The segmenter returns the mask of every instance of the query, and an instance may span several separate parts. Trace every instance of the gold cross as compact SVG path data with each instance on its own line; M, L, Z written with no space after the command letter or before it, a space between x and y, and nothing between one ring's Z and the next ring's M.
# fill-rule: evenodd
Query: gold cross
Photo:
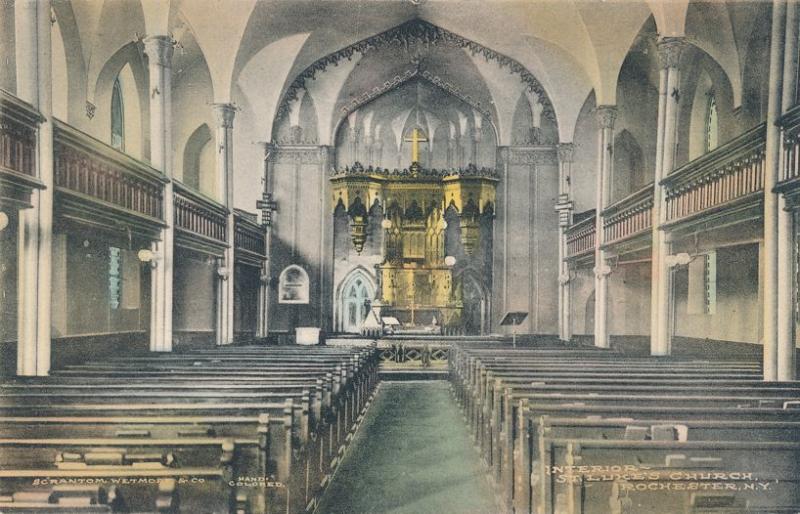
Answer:
M406 142L412 142L412 163L419 162L419 143L429 141L422 135L420 130L414 127L411 137L403 140Z

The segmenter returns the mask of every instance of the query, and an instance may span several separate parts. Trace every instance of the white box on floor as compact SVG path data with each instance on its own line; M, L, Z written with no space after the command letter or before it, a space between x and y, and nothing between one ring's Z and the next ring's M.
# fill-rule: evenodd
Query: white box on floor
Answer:
M296 344L301 345L315 345L319 344L320 334L320 328L316 327L296 327Z

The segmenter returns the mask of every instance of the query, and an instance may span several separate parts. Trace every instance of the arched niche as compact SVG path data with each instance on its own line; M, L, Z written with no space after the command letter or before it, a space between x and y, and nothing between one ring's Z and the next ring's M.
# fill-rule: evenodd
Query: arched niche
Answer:
M114 92L118 83L123 110L124 128L123 126L124 139L121 149L127 154L139 159L145 158L144 147L146 128L149 124L149 118L144 118L150 105L147 97L146 74L136 43L130 43L114 54L104 66L98 78L94 99L95 105L95 113L91 123L92 131L95 136L108 143L112 144L112 105L114 101Z
M204 123L197 128L188 139L184 149L183 156L182 182L188 187L204 194L212 198L217 198L217 182L215 178L216 166L212 133L208 125Z
M644 169L644 160L642 150L636 138L627 130L623 130L615 137L613 155L614 162L613 169L612 192L612 201L620 200L644 187L649 182L648 176Z
M310 297L310 286L308 274L303 268L297 265L289 265L281 273L279 277L278 292L278 301L282 304L308 304Z

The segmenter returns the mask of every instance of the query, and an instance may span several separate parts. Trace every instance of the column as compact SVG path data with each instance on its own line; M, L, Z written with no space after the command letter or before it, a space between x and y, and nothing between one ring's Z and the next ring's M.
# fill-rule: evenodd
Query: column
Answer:
M564 341L570 341L572 336L571 317L571 291L568 262L566 262L567 252L566 230L572 224L572 216L573 204L571 200L570 185L571 166L573 161L574 147L573 143L560 143L558 147L559 169L559 197L555 208L559 215L559 249L558 253L559 263L559 294L558 298L559 306L559 338Z
M331 146L320 146L319 150L320 172L320 210L319 215L321 231L319 252L320 256L319 279L320 296L319 301L319 321L321 330L326 331L330 330L332 326L331 318L333 302L333 288L332 280L334 263L333 256L334 239L333 226L333 217L330 210L331 206L327 201L331 196L329 179L335 160L335 148Z
M796 356L794 332L795 321L793 264L794 256L793 246L794 212L788 211L785 197L778 195L777 223L778 237L777 252L778 256L777 271L778 296L777 301L777 379L781 381L793 381L796 377ZM785 50L783 65L783 81L781 110L784 114L795 105L798 67L798 4L792 1L786 3ZM779 155L783 156L784 152L780 150ZM781 144L784 138L779 137Z
M234 274L235 260L234 251L235 245L234 238L235 228L233 202L233 122L235 114L235 107L229 103L218 103L212 105L216 126L217 171L218 187L222 201L228 211L226 222L226 241L228 246L225 250L221 265L218 269L216 341L218 345L232 344L234 337Z
M48 374L50 369L53 208L53 148L52 101L50 0L18 0L15 6L16 60L17 96L35 106L44 117L39 129L37 154L38 177L45 186L43 190L34 190L31 197L32 208L21 210L19 215L18 280L18 319L17 374L27 376L43 376Z
M598 122L598 161L596 193L596 207L595 266L595 312L594 343L596 347L609 348L608 319L607 309L608 277L610 270L606 262L606 252L602 249L604 220L602 212L608 203L610 192L609 188L613 162L613 128L617 111L615 106L607 105L602 105L597 107L596 113Z
M659 99L657 129L657 138L654 186L653 226L652 230L651 295L651 354L663 356L671 354L673 296L672 291L672 268L667 265L667 257L672 252L668 233L662 227L666 222L666 201L663 187L658 183L674 169L674 160L677 143L678 91L680 84L680 57L686 41L682 38L662 38L658 44L658 53L660 69Z
M779 178L780 158L780 130L775 124L782 111L782 97L786 10L786 0L774 0L772 11L772 27L770 51L770 60L765 159L764 194L764 303L763 366L764 380L773 381L778 378L778 339L779 317L778 306L779 290L779 254L778 247L779 231L778 227L779 211L778 195L774 194L773 190Z
M171 64L174 43L169 36L151 36L144 39L145 54L148 58L149 80L151 164L171 181L164 186L163 209L166 227L161 230L160 240L154 243L152 249L155 256L154 267L151 272L151 310L150 351L168 352L172 350L172 316L174 237L174 211L172 178L171 103Z
M500 259L495 258L494 261L502 266L499 274L495 268L493 275L495 278L499 277L501 281L500 302L501 311L495 313L498 323L509 309L508 300L508 282L509 268L508 264L509 230L509 180L510 148L507 146L497 146L497 159L498 163L497 170L501 173L502 199L497 201L502 201L500 210L497 214L501 217L500 221L502 227L500 244L495 247L495 256L498 249L502 252ZM498 243L497 238L495 238L493 245ZM493 289L495 283L493 279Z
M271 276L271 257L272 207L267 205L266 209L262 209L262 217L261 221L265 231L265 253L266 257L262 265L262 269L260 275L258 324L257 337L264 338L268 337L269 333L269 323L270 295L269 287ZM273 145L268 142L264 144L264 191L270 199L272 198L273 186L273 164L271 158L273 154Z

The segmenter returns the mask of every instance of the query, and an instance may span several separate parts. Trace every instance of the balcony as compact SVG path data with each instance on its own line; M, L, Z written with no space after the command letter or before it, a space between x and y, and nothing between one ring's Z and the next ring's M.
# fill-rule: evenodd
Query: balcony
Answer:
M234 234L235 254L235 258L237 262L260 267L263 261L266 257L266 235L264 227L258 224L255 215L239 210L235 210L235 229Z
M791 207L796 208L800 205L800 104L785 114L778 122L782 132L782 146L781 163L778 182L774 191L784 194Z
M603 212L604 221L603 244L606 248L612 245L622 245L629 246L639 241L647 244L642 236L651 234L654 199L654 187L652 183L636 192L606 208Z
M174 182L175 234L176 245L203 253L219 256L223 254L224 249L228 247L227 234L227 222L228 210L221 204L201 194L190 189L178 182Z
M592 255L595 249L596 237L596 217L594 213L580 221L572 225L566 230L567 254L567 259L572 260L583 260Z
M168 181L163 174L146 164L58 120L54 120L54 179L57 197L56 212L61 219L115 232L122 230L149 238L157 238L160 228L164 226L163 207L164 186Z
M737 220L752 219L761 215L761 206L763 199L766 125L761 124L729 142L675 170L660 183L665 187L666 210L666 227L690 228L702 224L707 228L715 225L724 217L727 223Z
M33 190L44 188L37 176L37 131L42 118L35 108L0 89L0 203L16 208L31 208L30 198Z

